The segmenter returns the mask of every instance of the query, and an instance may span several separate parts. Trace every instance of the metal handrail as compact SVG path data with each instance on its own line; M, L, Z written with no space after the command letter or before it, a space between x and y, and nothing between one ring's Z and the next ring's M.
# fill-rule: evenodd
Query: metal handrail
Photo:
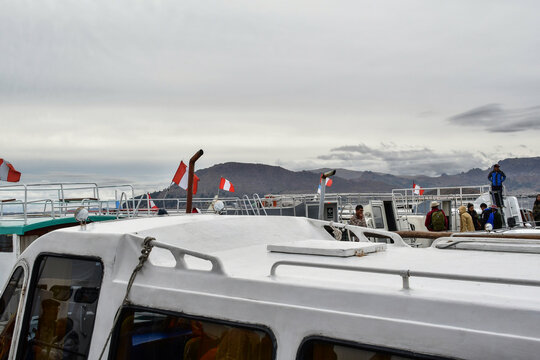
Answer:
M226 274L223 268L221 261L217 257L210 255L174 246L174 245L164 243L156 240L152 240L151 244L156 247L168 250L172 253L175 258L176 262L176 268L188 270L189 269L185 261L185 255L192 256L197 258L209 261L212 265L211 272L222 275Z
M402 277L402 288L406 290L410 289L409 282L409 278L414 276L419 277L452 280L476 282L502 284L540 287L540 281L508 278L477 276L438 273L406 270L396 270L365 267L356 267L333 264L325 264L304 262L284 260L275 262L271 268L270 277L276 276L276 268L283 265L294 266L316 268L339 270L362 272L383 274L394 275L398 275Z
M122 200L125 196L126 200L126 211L128 219L130 217L128 199L127 194L124 192L122 192L120 197L119 204L119 208L117 212L116 218L117 218L118 220L122 205Z
M265 216L267 216L268 215L264 206L261 199L257 193L255 193L254 195L253 193L253 198L256 204L257 204L257 201L260 205L260 207L263 211ZM259 215L260 215L260 211L258 210L259 211Z
M245 195L240 199L243 201L244 207L246 211L246 214L249 215L249 210L247 206L248 203L253 213L253 215L256 215L255 211L248 196L246 195ZM246 201L247 199L247 203L246 205Z

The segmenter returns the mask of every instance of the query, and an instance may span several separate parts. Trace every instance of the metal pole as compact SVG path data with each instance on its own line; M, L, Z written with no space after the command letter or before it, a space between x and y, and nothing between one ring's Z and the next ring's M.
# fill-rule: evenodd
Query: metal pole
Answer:
M193 155L189 162L188 182L187 195L186 209L186 213L191 213L192 211L192 203L193 191L192 193L193 185L194 171L195 163L203 154L204 153L202 149Z
M331 170L321 175L320 183L321 185L321 192L319 204L319 217L318 215L319 220L323 220L324 201L325 195L326 182L326 178L328 178L332 176L336 173L336 170Z
M164 195L162 196L163 202L162 200L163 209L166 209L166 203L165 205L166 197L173 183L171 181L171 183L166 190Z

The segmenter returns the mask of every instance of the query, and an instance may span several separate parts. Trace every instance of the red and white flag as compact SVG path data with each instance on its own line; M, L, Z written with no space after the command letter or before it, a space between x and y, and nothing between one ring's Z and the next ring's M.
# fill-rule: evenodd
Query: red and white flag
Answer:
M18 182L20 179L21 173L15 170L13 166L8 162L3 159L0 159L0 180L2 180L10 182Z
M235 192L233 184L228 180L222 177L221 178L219 188L219 189L231 192Z
M413 181L413 194L419 195L423 195L424 193L424 189L422 189L417 183L416 185Z
M151 197L149 193L147 193L148 199L150 204L150 208L153 209L158 209L158 206L156 206Z
M182 189L187 190L188 184L189 165L184 164L182 160L172 180L172 182L173 182L180 186ZM193 194L196 194L197 192L199 178L198 176L194 174L193 185Z
M331 187L333 183L333 180L330 178L326 178L326 179L325 183L327 187ZM320 180L320 183L318 187L317 193L319 194L321 193L321 189L322 177Z

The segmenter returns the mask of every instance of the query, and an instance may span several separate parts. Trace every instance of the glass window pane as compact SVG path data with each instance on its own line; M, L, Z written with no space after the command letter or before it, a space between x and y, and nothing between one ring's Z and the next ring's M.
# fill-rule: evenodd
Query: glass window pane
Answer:
M187 360L231 359L240 360L249 359L258 360L268 360L273 359L273 340L265 330L249 328L242 325L225 324L208 320L202 320L160 313L130 309L125 309L117 326L115 345L113 349L113 359L154 360L182 359Z
M302 360L394 360L417 359L433 359L433 357L407 353L396 349L384 348L379 348L375 349L371 347L358 345L349 345L340 343L336 341L319 339L311 339L303 343L298 355L297 359Z
M9 234L0 234L0 252L13 252L13 235Z
M31 312L29 318L25 318L24 336L21 345L23 355L19 358L28 359L68 359L79 360L87 358L93 329L97 304L103 273L102 263L93 259L75 259L53 256L43 256L38 259L35 266L39 269L35 285L29 292L31 296Z
M17 317L17 311L19 304L24 277L24 270L19 266L15 271L10 279L0 300L0 360L7 359L10 350L13 333Z
M377 206L373 206L372 211L373 209L373 215L375 223L375 228L384 228L384 223L382 211L381 207Z

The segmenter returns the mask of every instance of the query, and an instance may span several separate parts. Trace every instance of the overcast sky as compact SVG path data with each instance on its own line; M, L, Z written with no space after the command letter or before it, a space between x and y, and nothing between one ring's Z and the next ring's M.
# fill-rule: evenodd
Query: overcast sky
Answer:
M167 186L180 160L186 161L199 149L206 151L197 168L230 161L266 163L294 170L329 167L389 172L395 174L425 174L456 173L475 167L485 168L501 158L540 156L540 38L538 28L539 1L379 1L291 1L210 1L0 0L0 116L2 140L0 155L23 173L22 181L65 180L119 181L135 183L149 190Z

